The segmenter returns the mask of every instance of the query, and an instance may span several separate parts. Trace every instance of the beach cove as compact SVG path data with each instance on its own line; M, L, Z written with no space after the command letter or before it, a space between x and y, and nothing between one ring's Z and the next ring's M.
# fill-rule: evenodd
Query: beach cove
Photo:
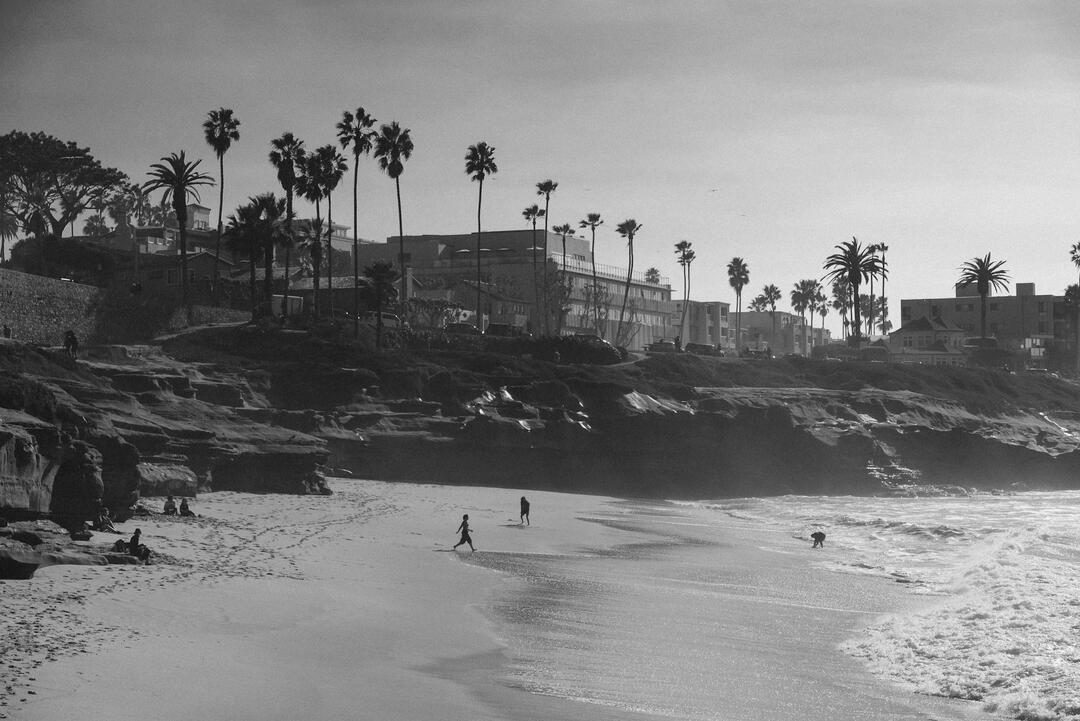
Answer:
M332 479L333 496L260 495L220 492L201 495L194 507L201 517L185 521L159 516L128 521L121 530L139 527L158 558L152 566L56 566L43 569L29 582L3 582L5 664L0 675L0 712L9 718L41 721L79 714L120 720L208 718L249 719L427 718L462 719L769 718L953 719L990 718L974 704L922 696L874 677L836 646L882 615L927 603L887 579L839 574L806 563L807 546L789 534L732 532L722 545L698 516L661 502L634 502L596 496ZM450 551L462 513L470 513L478 553ZM533 526L518 527L517 500L525 492L533 503Z

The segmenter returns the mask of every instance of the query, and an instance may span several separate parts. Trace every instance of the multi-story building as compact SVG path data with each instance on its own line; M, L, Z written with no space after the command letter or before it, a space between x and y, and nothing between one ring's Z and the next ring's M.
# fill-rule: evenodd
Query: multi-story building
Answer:
M998 347L1007 350L1025 352L1029 364L1040 365L1046 349L1056 344L1062 347L1069 344L1067 329L1067 314L1063 312L1064 297L1035 293L1035 283L1016 283L1016 294L1009 296L991 296L987 298L986 335L996 339ZM901 321L905 325L924 316L933 319L938 318L964 330L966 338L977 338L981 336L981 298L972 284L956 285L954 297L923 299L901 299Z
M955 323L939 318L930 318L923 316L906 324L889 335L890 358L893 362L938 365L961 366L967 364L967 356L964 351L966 331Z
M589 240L573 236L563 237L554 233L547 233L547 255L544 254L543 231L521 230L484 231L478 251L476 233L404 236L405 265L408 269L407 294L443 298L447 292L468 281L475 296L478 252L481 288L492 288L494 295L526 302L527 330L538 333L593 333L596 328L596 308L599 307L600 335L614 342L627 284L625 268L597 263L596 276L599 303L593 304L593 268ZM650 277L639 270L632 275L626 297L625 323L630 330L623 339L629 349L639 349L659 338L673 338L677 331L672 324L675 305L671 299L671 286L665 277ZM398 261L399 237L393 236L384 243L365 243L358 247L361 268L375 260ZM547 295L549 311L545 330L543 307L545 264L549 290ZM557 289L560 277L564 283L564 290ZM475 310L475 300L465 308ZM485 316L479 323L490 322Z
M824 328L810 328L799 315L784 311L777 310L774 314L767 311L748 311L732 314L728 321L728 326L733 336L736 326L741 334L741 339L731 339L732 347L739 349L749 348L759 350L767 348L775 355L780 355L792 353L809 356L813 347L824 345L831 342L831 332Z
M674 332L680 336L683 344L694 343L717 346L725 350L729 348L729 303L718 301L691 301L687 305L684 317L683 301L676 301L673 322Z

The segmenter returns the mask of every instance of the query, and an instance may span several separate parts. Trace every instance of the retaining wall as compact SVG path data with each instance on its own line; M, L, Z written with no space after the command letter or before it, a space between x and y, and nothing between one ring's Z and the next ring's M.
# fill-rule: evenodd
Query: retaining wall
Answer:
M62 345L64 332L72 329L82 342L94 336L95 323L94 306L100 290L96 287L0 268L0 326L7 324L11 329L13 339L48 346Z

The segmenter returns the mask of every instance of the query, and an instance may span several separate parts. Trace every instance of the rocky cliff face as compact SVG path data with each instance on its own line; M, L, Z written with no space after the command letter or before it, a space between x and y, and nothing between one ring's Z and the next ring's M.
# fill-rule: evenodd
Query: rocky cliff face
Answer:
M239 379L206 379L197 368L175 363L149 349L106 348L77 364L56 353L10 342L0 345L0 478L0 517L49 516L71 527L94 517L101 503L122 514L142 494L194 495L198 490L221 489L307 493L327 492L321 469L327 455L325 442L308 434L260 423L241 414L239 406L247 405L246 391L257 404L261 400Z

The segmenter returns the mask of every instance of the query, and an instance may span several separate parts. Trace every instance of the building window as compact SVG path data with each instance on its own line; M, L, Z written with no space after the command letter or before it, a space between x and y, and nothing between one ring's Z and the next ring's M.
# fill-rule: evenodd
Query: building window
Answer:
M962 304L957 303L954 307L954 311L957 312L961 312L962 308Z
M974 311L974 305L973 303L969 303L968 305L967 303L966 309L969 313Z
M1042 313L1046 312L1046 301L1039 301L1037 304L1037 312Z
M903 306L901 310L901 314L902 320L910 320L911 316L911 310L910 306Z

